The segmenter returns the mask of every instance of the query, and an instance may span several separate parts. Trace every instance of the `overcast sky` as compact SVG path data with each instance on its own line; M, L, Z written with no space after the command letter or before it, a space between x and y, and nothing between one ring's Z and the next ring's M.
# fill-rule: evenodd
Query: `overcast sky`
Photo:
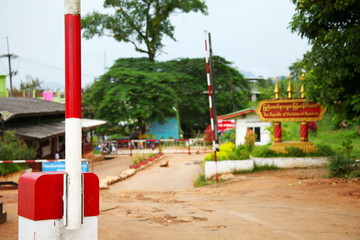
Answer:
M288 67L310 49L306 40L290 32L288 26L294 12L294 5L288 0L207 0L209 15L205 16L199 13L181 14L172 16L171 20L175 27L175 42L167 38L163 40L165 47L162 54L156 57L159 61L181 58L201 58L205 56L204 43L204 30L211 32L213 51L214 55L219 55L232 62L234 67L240 70L250 72L255 76L273 77L277 75L288 75ZM64 0L0 0L0 55L7 54L7 36L9 41L10 53L17 55L19 57L11 61L13 70L18 72L13 79L13 86L19 88L21 80L25 82L27 74L44 82L44 86L50 90L64 88ZM134 57L146 57L146 55L136 53L131 44L120 43L108 37L96 38L89 40L82 39L82 82L84 86L92 83L95 78L104 73L106 67L110 67L117 58ZM102 6L104 0L87 0L81 2L81 12L82 16L94 10L105 11ZM0 75L8 75L8 63L6 58L0 58Z

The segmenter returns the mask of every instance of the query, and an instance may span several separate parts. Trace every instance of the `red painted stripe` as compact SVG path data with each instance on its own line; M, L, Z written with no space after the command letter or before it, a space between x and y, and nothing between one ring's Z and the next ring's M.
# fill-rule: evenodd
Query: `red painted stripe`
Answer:
M246 110L248 111L240 112L233 114L225 116L221 116L216 119L221 120L227 119L238 116L248 113L255 112L255 110Z
M82 118L81 109L81 19L80 15L76 15L66 14L65 17L65 91L66 97L66 118Z
M211 71L210 70L209 64L210 63L206 62L206 73L209 74L210 74Z
M213 119L213 110L214 109L210 108L210 118Z
M212 86L208 85L208 95L209 97L212 96L212 92L211 87Z
M34 160L25 160L25 163L33 163L37 161Z
M34 172L32 173L26 173L21 176L19 180L18 193L18 215L35 221L42 220L61 219L63 216L63 194L64 172L50 172L46 173L42 172ZM99 216L99 178L93 173L83 173L84 179L84 217Z

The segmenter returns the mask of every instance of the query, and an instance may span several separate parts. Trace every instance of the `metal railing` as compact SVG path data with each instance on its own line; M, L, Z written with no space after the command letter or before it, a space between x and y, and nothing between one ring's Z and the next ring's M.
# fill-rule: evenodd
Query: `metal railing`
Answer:
M212 150L212 146L207 144L208 141L201 138L191 138L189 139L157 139L135 140L124 140L102 141L100 145L100 150L103 155L129 155L151 153L188 153L186 154L205 152L209 152Z

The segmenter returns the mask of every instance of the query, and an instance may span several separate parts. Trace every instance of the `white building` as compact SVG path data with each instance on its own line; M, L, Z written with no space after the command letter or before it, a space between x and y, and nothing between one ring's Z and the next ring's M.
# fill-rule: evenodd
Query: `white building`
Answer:
M236 123L236 131L235 129L236 137L236 147L245 143L245 137L247 132L249 128L254 131L256 138L255 145L263 145L267 144L271 142L270 132L269 128L273 126L271 122L262 122L258 116L253 108L248 108L250 109L245 109L235 112L220 116L218 116L217 120L226 120L235 119Z

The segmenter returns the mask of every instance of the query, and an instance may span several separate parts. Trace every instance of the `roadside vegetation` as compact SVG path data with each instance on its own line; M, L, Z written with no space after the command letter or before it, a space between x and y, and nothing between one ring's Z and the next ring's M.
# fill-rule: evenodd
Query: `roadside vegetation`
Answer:
M0 160L33 160L36 156L36 152L34 148L29 147L19 138L11 131L5 131L0 138ZM28 168L25 164L4 163L0 165L0 176L10 173L19 171L23 169Z
M245 160L250 158L250 155L254 157L262 157L266 158L277 157L328 157L330 163L326 166L329 171L329 177L345 177L347 178L360 177L360 163L356 161L360 158L360 139L358 133L358 127L353 124L346 124L335 120L330 114L326 114L321 122L313 123L313 127L310 127L309 140L315 144L318 152L312 153L304 153L301 149L293 147L286 148L287 153L276 153L270 149L270 144L262 146L254 146L254 136L247 136L245 140L245 144L236 147L234 143L234 131L231 131L222 136L223 143L220 146L219 150L216 154L218 161L229 160ZM299 123L295 122L283 123L283 141L298 141L299 137ZM212 152L205 156L204 161L214 161L214 155ZM259 166L256 166L252 172L258 171ZM268 166L263 169L272 169Z

